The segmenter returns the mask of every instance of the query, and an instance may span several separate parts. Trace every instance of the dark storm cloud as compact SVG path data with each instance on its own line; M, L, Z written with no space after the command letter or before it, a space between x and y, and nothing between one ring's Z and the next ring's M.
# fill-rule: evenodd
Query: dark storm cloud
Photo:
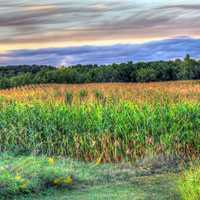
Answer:
M116 62L117 63L130 61L132 60L136 62L141 61L166 60L178 58L182 58L188 53L193 57L199 59L200 57L200 39L194 39L186 37L176 38L172 39L153 42L138 45L123 45L101 46L89 46L66 48L52 48L36 50L24 50L12 51L8 53L4 53L0 54L0 65L17 64L48 64L57 66L62 65L88 64L108 64Z

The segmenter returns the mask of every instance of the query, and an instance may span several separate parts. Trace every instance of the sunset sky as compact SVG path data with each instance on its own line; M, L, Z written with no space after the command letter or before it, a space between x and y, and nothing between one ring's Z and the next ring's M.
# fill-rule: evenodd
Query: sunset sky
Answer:
M181 58L187 53L196 58L200 58L200 0L191 1L187 0L142 0L138 1L132 0L103 0L99 1L95 0L39 0L0 0L0 65L29 64L34 64L67 65L94 63L101 64L108 64L114 62L140 61Z

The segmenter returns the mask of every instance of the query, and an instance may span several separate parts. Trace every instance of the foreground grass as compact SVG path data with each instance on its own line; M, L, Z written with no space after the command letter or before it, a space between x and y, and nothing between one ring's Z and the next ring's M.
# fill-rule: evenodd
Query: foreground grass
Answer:
M135 200L144 199L155 199L163 200L168 199L177 200L179 195L176 188L177 174L175 173L170 173L171 169L161 168L164 166L159 166L155 167L154 164L147 164L135 166L128 164L104 164L76 162L68 159L55 159L55 163L45 157L22 156L18 157L3 155L0 159L1 167L5 168L1 171L0 178L2 179L0 188L1 194L1 199L28 200L38 200L75 199L125 199L131 199ZM71 175L73 183L65 182L58 185L53 182L58 179L64 180ZM23 180L27 180L26 188L15 188L22 183L22 176ZM18 176L16 179L16 166L18 166ZM11 176L7 177L4 175L10 173ZM2 187L6 182L6 187Z
M196 200L200 199L200 166L197 166L195 165L185 172L181 177L178 183L178 187L180 191L181 196L183 200Z
M40 195L34 195L25 197L17 198L15 199L18 200L64 200L68 199L73 200L106 200L104 199L111 200L131 200L129 199L136 200L180 200L179 196L176 190L176 181L177 177L174 175L167 174L163 175L159 175L139 177L133 179L126 182L122 182L118 181L117 182L87 186L78 188L76 190L66 191L63 190L61 191L50 190Z

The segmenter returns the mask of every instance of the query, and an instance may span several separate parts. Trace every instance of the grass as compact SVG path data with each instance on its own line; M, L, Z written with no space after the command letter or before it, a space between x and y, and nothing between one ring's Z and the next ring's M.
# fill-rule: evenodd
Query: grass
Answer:
M130 200L128 199L137 200L179 200L179 196L174 188L175 180L174 176L166 175L165 176L151 177L146 177L142 179L137 179L137 183L123 183L107 184L89 187L78 191L68 191L70 192L62 191L58 191L52 190L38 196L34 196L24 197L16 199L17 200L55 200L59 199L60 200L68 200L66 199L75 200L80 200L78 199L87 200L106 200L104 199L111 200Z
M166 199L175 200L179 200L179 195L175 185L178 177L177 177L176 173L169 173L166 169L161 166L157 167L162 170L156 176L152 171L155 167L152 161L150 161L147 169L146 164L138 166L125 163L117 164L104 164L98 165L95 163L86 163L60 158L55 160L53 164L48 158L44 157L23 156L17 157L3 154L0 160L4 167L9 165L8 171L13 173L13 169L19 169L20 165L20 176L24 178L29 176L28 181L29 181L26 190L22 190L3 193L4 188L0 186L1 195L1 199L20 200L38 200L47 199L51 200L62 199L116 199L130 199L137 200L141 199L168 200ZM49 183L59 177L67 177L70 173L73 178L73 185L69 184L60 186L49 184L40 184L45 182ZM7 182L7 190L13 188L13 181L6 179L2 180ZM31 186L35 185L35 187L28 191L29 185ZM5 172L1 173L0 178L4 176ZM16 175L14 175L14 179L16 179ZM37 184L34 183L37 179ZM51 169L49 172L49 166ZM19 181L18 179L14 181Z

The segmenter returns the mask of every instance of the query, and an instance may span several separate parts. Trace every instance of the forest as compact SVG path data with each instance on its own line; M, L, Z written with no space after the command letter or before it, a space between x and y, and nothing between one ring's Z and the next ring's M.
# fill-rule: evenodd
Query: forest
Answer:
M30 66L26 65L16 66L4 66L0 67L0 88L3 89L20 86L32 84L60 83L66 83L70 84L77 83L91 83L98 82L96 83L107 82L153 82L160 81L183 80L191 80L200 79L200 61L191 58L190 55L186 55L183 60L177 59L169 61L163 61L141 62L135 63L131 61L130 62L117 64L115 63L108 65L81 65L81 64L73 66L63 66L57 67L41 65L34 65Z

